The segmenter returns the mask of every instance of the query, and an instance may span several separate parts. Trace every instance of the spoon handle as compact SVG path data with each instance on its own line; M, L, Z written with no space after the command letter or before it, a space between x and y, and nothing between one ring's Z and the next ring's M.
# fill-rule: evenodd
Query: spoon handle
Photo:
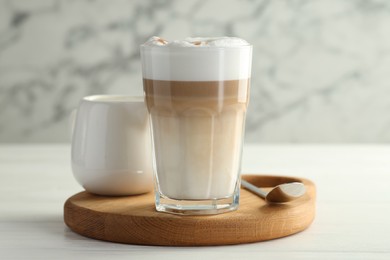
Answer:
M256 194L265 199L265 198L267 194L266 192L252 184L242 179L241 181L241 185L248 190Z

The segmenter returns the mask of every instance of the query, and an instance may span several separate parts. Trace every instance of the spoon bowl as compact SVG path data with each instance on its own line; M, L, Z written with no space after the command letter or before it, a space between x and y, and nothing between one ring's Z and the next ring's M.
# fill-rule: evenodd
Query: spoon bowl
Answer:
M265 199L267 203L283 203L291 201L299 198L305 194L306 190L304 183L298 182L284 183L276 186L269 191L268 193L252 184L242 179L241 183L243 187Z
M265 198L266 201L272 203L282 203L291 201L296 199L299 198L305 194L305 185L299 182L294 182L292 183L287 183L278 185L275 187L269 192L267 194Z

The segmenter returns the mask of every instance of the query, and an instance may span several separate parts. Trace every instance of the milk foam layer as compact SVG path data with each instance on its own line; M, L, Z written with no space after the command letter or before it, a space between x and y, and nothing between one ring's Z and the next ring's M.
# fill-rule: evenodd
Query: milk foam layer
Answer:
M162 38L155 36L153 36L143 45L148 46L154 46L177 47L230 47L247 46L251 45L248 42L242 39L234 37L189 37L183 40L168 41Z
M189 81L216 81L245 79L250 78L251 72L251 56L252 48L250 44L243 39L232 37L226 37L204 38L200 37L194 38L187 38L183 40L168 41L164 39L154 36L141 46L141 56L143 60L143 77L147 79L160 80Z

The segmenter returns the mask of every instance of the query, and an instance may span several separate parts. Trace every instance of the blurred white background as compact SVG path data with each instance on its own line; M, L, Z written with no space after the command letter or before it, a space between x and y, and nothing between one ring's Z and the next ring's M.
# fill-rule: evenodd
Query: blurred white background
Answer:
M69 142L68 116L83 96L94 94L142 94L141 70L138 46L151 36L156 35L169 39L178 39L190 36L231 36L242 37L254 45L251 97L247 122L246 142L346 142L390 142L390 1L382 0L209 0L173 0L159 1L147 0L79 1L43 0L0 0L0 142Z

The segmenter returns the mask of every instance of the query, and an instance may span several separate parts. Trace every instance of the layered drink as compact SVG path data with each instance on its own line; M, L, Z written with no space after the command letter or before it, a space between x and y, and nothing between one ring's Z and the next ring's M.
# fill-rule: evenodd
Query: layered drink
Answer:
M143 80L146 103L150 114L154 156L156 208L160 211L182 214L214 214L233 210L238 208L240 177L241 154L244 131L246 110L248 105L251 68L252 47L242 39L225 37L215 38L190 38L180 41L167 41L157 37L153 37L140 47L143 69Z

